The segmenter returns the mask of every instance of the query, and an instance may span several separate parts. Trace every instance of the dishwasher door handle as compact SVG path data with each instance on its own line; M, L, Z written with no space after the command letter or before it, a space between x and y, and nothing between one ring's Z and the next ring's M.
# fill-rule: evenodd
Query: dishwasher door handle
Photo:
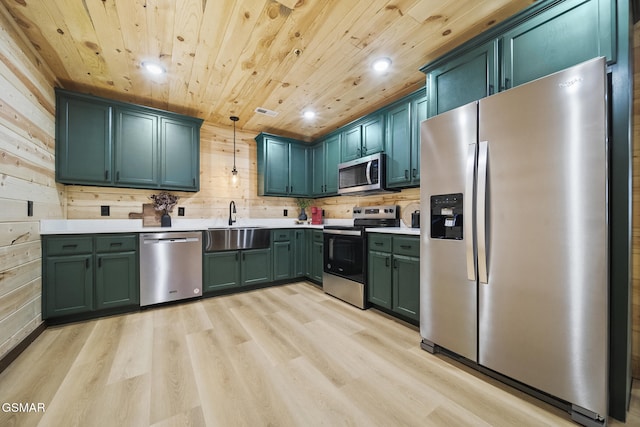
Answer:
M198 242L201 240L198 238L193 237L195 238L178 238L146 239L142 242L145 244L151 244L172 243L181 243Z

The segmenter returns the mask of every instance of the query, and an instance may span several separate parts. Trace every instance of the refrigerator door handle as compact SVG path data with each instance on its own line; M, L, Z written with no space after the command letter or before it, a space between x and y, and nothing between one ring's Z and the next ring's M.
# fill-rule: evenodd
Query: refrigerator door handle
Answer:
M467 277L471 281L476 281L475 242L475 233L474 224L475 224L473 212L474 206L474 187L477 159L477 142L472 142L468 146L465 181L465 196L463 202L463 210L464 232L466 243Z
M487 247L486 240L486 228L487 224L486 220L487 186L488 147L488 141L481 141L479 144L478 167L478 173L477 214L477 234L478 256L478 274L480 283L487 284L488 282Z

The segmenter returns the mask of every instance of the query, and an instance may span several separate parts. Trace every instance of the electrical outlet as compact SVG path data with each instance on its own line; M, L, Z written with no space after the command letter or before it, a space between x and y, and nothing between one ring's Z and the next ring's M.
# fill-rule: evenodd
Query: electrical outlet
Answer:
M183 207L178 207L178 216L185 216L185 208Z
M288 209L284 209L283 212L283 216L286 216L284 217L288 216Z
M110 206L106 205L102 205L101 208L101 216L110 216Z
M33 215L33 201L27 201L27 216L32 217Z

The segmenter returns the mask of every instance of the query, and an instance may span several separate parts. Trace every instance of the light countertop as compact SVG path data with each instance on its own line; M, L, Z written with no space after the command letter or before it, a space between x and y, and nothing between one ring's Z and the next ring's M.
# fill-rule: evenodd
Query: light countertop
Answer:
M413 235L420 236L420 228L398 227L382 227L380 228L366 228L366 232L375 233L400 234Z
M172 218L172 227L144 227L142 219L68 220L40 220L40 235L57 234L84 234L107 233L137 233L206 230L212 228L229 227L226 219L188 219ZM244 219L238 218L232 227L253 227L278 228L303 228L322 229L324 225L313 225L309 223L297 224L294 218L274 219ZM337 225L347 225L352 224L352 220L328 219L324 224Z
M144 227L141 219L69 220L40 220L40 235L61 234L87 234L110 233L139 233L160 232L206 230L210 228L229 228L227 220L217 219L188 219L172 218L172 227ZM326 219L323 225L314 225L307 222L300 224L296 224L296 220L291 218L275 219L238 219L232 227L294 228L306 228L322 230L324 225L339 225L346 226L353 225L353 219ZM367 228L366 232L419 235L421 230L405 227L390 227L386 228Z

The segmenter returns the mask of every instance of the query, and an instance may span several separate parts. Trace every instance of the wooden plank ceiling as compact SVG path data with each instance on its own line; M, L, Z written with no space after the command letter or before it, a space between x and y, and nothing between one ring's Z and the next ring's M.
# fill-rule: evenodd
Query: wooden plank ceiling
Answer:
M231 126L230 115L240 116L238 127L249 131L265 131L307 140L317 138L422 86L426 77L418 70L421 66L531 4L536 0L50 0L0 0L40 54L57 79L57 84L64 88L196 116L217 124ZM373 59L384 56L393 59L392 68L384 75L377 75L369 68ZM159 60L167 70L165 75L151 76L139 66L145 60ZM317 116L312 120L304 120L301 115L304 109L316 110ZM253 112L259 106L276 112L275 118Z

